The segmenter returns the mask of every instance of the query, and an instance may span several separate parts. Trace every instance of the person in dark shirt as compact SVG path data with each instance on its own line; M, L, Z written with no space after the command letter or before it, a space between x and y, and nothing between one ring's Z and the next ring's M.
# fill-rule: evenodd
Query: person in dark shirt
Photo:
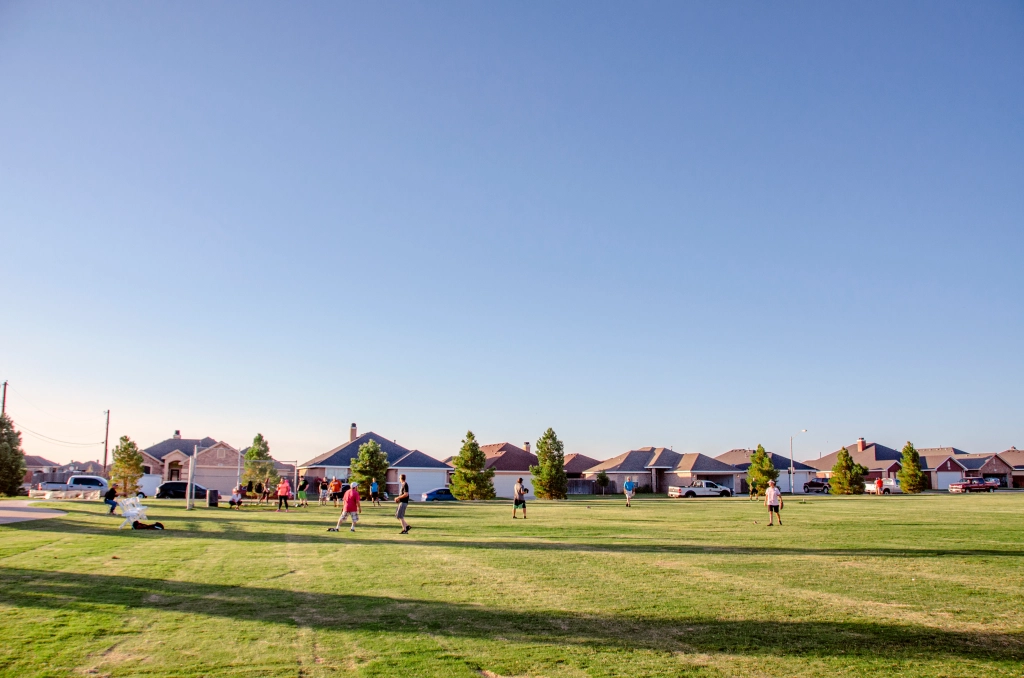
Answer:
M117 495L117 487L116 483L112 485L104 495L104 503L110 507L109 515L113 515L117 506L115 499Z
M399 494L395 497L395 501L398 505L395 516L400 522L404 529L399 534L407 534L411 528L405 520L405 515L410 496L409 484L407 483L405 473L400 476L400 485Z
M297 506L308 507L307 489L309 484L308 480L304 476L298 485L297 496Z

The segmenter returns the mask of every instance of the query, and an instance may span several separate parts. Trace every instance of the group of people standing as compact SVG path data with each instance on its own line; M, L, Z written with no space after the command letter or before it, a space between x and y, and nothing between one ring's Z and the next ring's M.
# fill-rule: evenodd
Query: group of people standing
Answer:
M304 477L299 482L297 491L293 492L291 481L287 477L282 477L274 489L268 477L265 481L249 481L246 487L235 487L229 500L229 506L236 509L241 508L244 500L247 496L257 497L257 505L265 504L270 505L272 491L276 491L276 496L278 501L277 512L290 510L289 499L295 498L295 507L308 507L307 491L309 483Z

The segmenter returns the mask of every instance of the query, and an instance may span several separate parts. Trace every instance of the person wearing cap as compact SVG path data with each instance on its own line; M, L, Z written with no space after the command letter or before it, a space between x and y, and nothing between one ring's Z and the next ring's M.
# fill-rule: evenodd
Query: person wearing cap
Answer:
M342 498L343 510L335 527L328 530L338 532L347 515L350 519L350 531L354 532L359 518L359 514L361 510L361 499L357 482L353 482L348 490Z

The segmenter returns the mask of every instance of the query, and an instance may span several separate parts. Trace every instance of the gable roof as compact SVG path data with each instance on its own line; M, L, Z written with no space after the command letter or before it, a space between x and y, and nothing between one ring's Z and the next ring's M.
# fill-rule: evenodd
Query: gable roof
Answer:
M638 450L632 450L607 460L586 470L589 474L591 472L596 473L600 471L619 473L645 473L647 463L654 457L653 448L647 448Z
M199 439L170 438L143 450L154 459L161 460L168 454L175 451L179 451L186 455L190 456L197 446L201 450L213 446L218 442L215 439L208 437Z
M998 453L999 456L1016 470L1024 470L1024 450L1019 450L1014 447L1012 447L1008 450Z
M747 470L750 465L750 458L757 450L745 449L740 448L731 450L714 458L717 460L732 465L742 470ZM770 451L768 454L774 468L778 470L789 470L791 461L787 458ZM805 463L793 460L793 469L796 471L816 471L817 469Z
M447 468L446 464L417 450L410 450L373 432L367 432L350 441L343 444L304 463L299 465L300 468L319 467L350 467L353 459L357 457L361 445L372 440L376 441L387 456L389 466L395 468Z
M961 455L965 455L969 453L953 447L937 447L935 448L920 448L916 450L921 457L927 456L946 455L944 456Z
M861 464L870 471L891 467L892 462L902 460L901 452L877 443L866 443L864 451L858 451L856 443L845 447L855 463ZM819 470L830 471L835 464L841 449L817 459L807 460L805 463Z
M929 454L927 455L921 455L920 458L921 469L930 471L936 469L940 466L948 459L952 459L958 465L957 455L947 454ZM966 468L961 464L960 464L961 468ZM939 449L943 448L935 448Z
M979 470L983 466L994 458L1014 469L1014 465L1002 457L1001 453L981 453L979 454L956 455L956 461L969 470Z
M710 457L700 453L688 453L683 455L681 460L674 470L676 471L729 473L736 473L741 470L735 466Z
M581 473L588 470L592 467L600 464L600 461L579 453L575 453L565 456L564 465L564 469L566 473Z
M675 468L683 457L682 453L675 453L672 449L661 447L659 448L640 448L643 450L651 450L653 455L646 465L646 468L665 469L671 469Z
M24 455L25 464L27 468L40 467L55 467L59 465L55 462L50 461L43 457L35 455L28 455Z
M413 450L390 466L397 469L408 468L425 468L448 469L449 465L430 456L418 450Z
M484 445L480 448L487 456L486 468L490 468L496 471L511 471L528 473L530 466L535 466L539 463L537 456L505 441L504 443Z
M600 471L619 473L630 473L645 474L652 468L663 468L676 472L736 473L741 470L727 463L719 461L700 453L677 453L666 448L647 447L636 450L632 450L587 469L586 473L596 473ZM652 462L658 462L657 466Z

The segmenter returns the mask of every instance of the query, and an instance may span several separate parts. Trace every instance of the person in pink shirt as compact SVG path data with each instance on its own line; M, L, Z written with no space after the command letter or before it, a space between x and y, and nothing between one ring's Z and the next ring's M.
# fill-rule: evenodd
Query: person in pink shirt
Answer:
M358 487L358 483L353 482L348 490L344 495L342 499L343 512L339 518L337 525L333 528L328 528L328 531L333 531L338 532L347 515L351 521L350 531L354 533L361 509L361 499Z
M291 490L290 484L287 479L282 479L277 486L278 504L277 512L280 512L282 504L286 512L289 512L288 500Z

